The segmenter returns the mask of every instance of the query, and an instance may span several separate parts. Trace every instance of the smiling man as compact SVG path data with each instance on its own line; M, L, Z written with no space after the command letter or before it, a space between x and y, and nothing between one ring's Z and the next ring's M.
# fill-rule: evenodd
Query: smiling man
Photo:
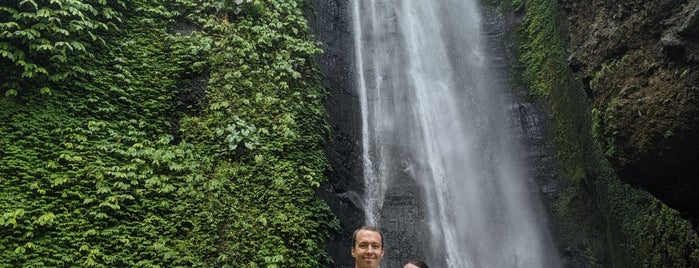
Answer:
M384 254L383 241L383 237L379 230L376 228L368 226L363 226L354 231L352 238L353 245L351 251L352 255L355 259L355 268L377 268L382 260Z

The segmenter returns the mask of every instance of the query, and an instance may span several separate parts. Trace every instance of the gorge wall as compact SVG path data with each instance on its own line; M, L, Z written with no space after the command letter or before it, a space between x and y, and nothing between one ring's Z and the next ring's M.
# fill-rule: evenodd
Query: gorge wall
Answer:
M331 134L329 142L326 147L326 155L331 164L331 169L328 173L329 182L321 186L320 195L329 205L340 222L340 230L333 234L328 246L328 251L335 264L333 267L354 267L354 260L350 254L351 244L351 236L354 229L364 224L364 216L362 199L363 191L361 148L361 118L358 95L353 88L354 84L352 58L353 47L352 42L351 23L349 17L348 1L336 0L314 0L314 10L309 12L309 24L318 40L322 43L323 54L317 58L317 62L321 68L322 86L330 93L326 98L326 111L331 129Z
M664 0L660 1L562 1L561 5L567 16L571 68L581 76L589 98L593 101L594 120L598 125L595 135L602 141L606 155L623 180L648 191L671 207L676 209L686 217L695 221L699 215L699 154L699 68L699 1Z
M584 267L699 267L699 241L696 230L697 144L697 88L696 31L697 1L658 1L652 2L530 0L526 1L495 1L511 13L524 15L517 32L517 46L520 80L533 94L548 103L555 144L558 151L556 161L561 168L560 181L564 187L552 198L561 240L567 245L566 253L583 252L588 263Z

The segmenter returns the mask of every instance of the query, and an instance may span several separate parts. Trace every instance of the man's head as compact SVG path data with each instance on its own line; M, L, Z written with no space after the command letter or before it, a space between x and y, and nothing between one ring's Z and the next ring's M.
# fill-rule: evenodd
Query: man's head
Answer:
M379 230L373 227L363 226L354 231L352 238L352 243L353 243L351 251L352 255L355 259L355 268L377 268L384 254L383 241L383 237Z

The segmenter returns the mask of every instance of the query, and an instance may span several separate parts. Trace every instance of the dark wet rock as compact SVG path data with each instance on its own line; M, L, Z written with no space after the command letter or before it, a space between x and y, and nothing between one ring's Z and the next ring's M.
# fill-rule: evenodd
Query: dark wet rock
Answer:
M574 52L571 61L583 81L587 81L594 108L603 113L606 122L602 122L602 141L607 151L607 157L624 181L649 192L669 206L677 210L687 219L697 219L699 215L699 179L699 98L699 29L698 24L699 0L621 1L590 0L580 1L564 1L560 3L567 14L569 45Z
M310 26L317 39L321 42L324 53L316 59L321 71L322 79L321 84L330 93L325 102L326 111L331 128L331 137L326 150L326 156L330 162L331 168L327 175L330 181L321 186L320 194L340 221L340 230L333 234L327 246L328 253L335 262L334 267L354 267L354 261L350 254L351 244L351 235L356 228L364 224L364 216L360 199L363 194L361 148L361 117L358 98L353 91L352 46L350 18L348 14L348 1L340 0L316 0L308 15Z
M341 200L345 202L347 202L354 206L357 210L363 210L364 205L362 199L362 197L355 191L346 191L348 192L339 193L335 195Z
M686 42L675 32L669 32L665 33L661 39L662 51L668 57L675 60L680 59L684 57L685 51Z

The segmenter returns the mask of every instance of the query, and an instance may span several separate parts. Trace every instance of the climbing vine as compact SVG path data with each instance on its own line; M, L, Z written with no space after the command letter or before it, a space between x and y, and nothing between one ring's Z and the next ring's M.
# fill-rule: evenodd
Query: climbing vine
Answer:
M118 30L117 23L121 23L122 17L120 10L126 7L122 0L114 1L98 0L83 1L77 0L22 0L20 1L8 1L0 6L0 67L0 73L5 79L0 85L0 89L6 96L15 96L24 88L39 85L41 94L51 94L51 87L47 82L61 82L72 76L81 75L80 69L72 68L71 63L73 58L89 57L93 55L92 51L105 42L101 34L110 31Z
M339 227L335 217L315 193L328 166L321 147L328 133L322 101L324 94L311 58L321 52L307 32L303 3L291 0L247 1L181 0L94 1L53 0L49 1L22 1L0 4L0 12L30 13L37 16L14 26L3 20L1 45L7 42L7 53L24 53L24 60L46 70L30 77L7 55L2 60L12 63L0 70L6 76L0 81L6 97L0 98L0 178L0 266L25 267L65 266L100 267L319 267L331 265L323 246L330 230ZM55 27L91 22L98 26L67 29L75 44L52 50L32 49L33 40L7 39L8 32L31 28L44 19L63 22ZM55 46L63 35L38 31ZM52 18L36 15L43 9L56 11ZM49 77L66 72L73 73L54 81ZM60 56L42 63L48 53ZM181 32L179 24L195 30Z

